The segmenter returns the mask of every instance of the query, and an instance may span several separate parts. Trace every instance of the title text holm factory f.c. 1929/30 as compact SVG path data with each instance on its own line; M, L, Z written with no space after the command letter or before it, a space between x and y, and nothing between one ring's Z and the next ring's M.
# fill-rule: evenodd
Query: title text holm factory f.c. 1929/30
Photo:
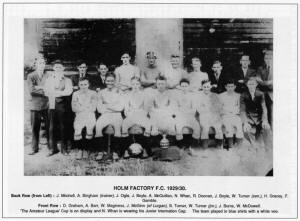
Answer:
M113 190L141 190L145 191L150 190L187 190L185 186L113 186Z

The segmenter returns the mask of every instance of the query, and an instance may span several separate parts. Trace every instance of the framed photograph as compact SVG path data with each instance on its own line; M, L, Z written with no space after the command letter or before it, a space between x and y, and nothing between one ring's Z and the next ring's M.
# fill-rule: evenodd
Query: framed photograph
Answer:
M3 68L3 138L2 161L3 217L122 218L297 218L297 194L298 158L297 145L298 37L298 5L294 3L235 3L221 4L197 3L71 3L59 2L13 3L3 2L2 62Z

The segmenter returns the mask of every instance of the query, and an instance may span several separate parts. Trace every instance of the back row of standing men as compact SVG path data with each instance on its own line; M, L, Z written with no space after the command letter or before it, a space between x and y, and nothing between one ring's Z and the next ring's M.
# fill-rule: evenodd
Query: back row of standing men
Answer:
M36 71L28 75L28 82L31 95L31 115L33 130L32 150L31 154L38 152L38 134L42 117L48 119L50 156L58 152L56 144L57 140L54 135L55 122L58 122L59 134L62 141L62 151L65 148L69 130L66 130L67 125L71 125L73 120L70 106L77 113L87 113L77 107L81 105L93 112L96 107L101 116L99 119L103 119L96 126L96 137L100 137L102 130L108 124L104 120L115 118L111 116L103 117L105 112L114 113L114 108L103 108L115 98L108 90L104 90L108 85L127 95L126 97L132 97L129 92L140 83L143 87L147 100L151 101L151 97L156 91L160 91L160 83L165 82L165 89L180 89L170 91L187 91L196 93L201 90L220 94L227 90L230 86L239 93L249 93L252 97L252 106L249 102L249 108L254 108L249 124L257 124L255 115L260 114L260 118L259 123L262 127L262 115L268 113L269 124L273 123L272 122L272 54L268 52L265 54L264 65L260 67L256 71L250 68L250 59L248 55L241 56L240 62L241 66L237 70L230 73L223 72L222 62L215 60L212 67L213 73L209 74L201 71L201 60L195 57L191 60L193 71L189 73L180 68L180 57L175 54L171 55L170 61L172 68L168 71L161 72L156 65L156 57L153 52L149 52L145 55L148 61L148 66L144 68L142 72L135 66L130 64L130 54L124 53L121 58L123 64L119 67L115 69L115 76L108 74L108 68L104 63L100 63L97 68L100 74L92 75L87 73L87 64L83 61L77 66L79 74L71 76L71 80L67 78L63 75L64 66L59 60L53 63L53 73L46 75L44 73L45 63L44 59L37 59L36 64ZM84 104L84 102L91 102L88 100L79 102L80 96L73 94L72 106L70 102L70 95L75 91L79 89L83 92L86 82L90 89L97 91L100 98L100 103L93 108L92 103ZM74 122L74 140L80 140L81 136L81 129L84 127L88 128L86 137L88 141L93 135L91 131L93 127L88 125L88 121L93 122L93 118L86 115L81 118L78 114ZM258 110L255 104L255 96L261 97L260 93L256 92L256 83L263 92L263 98L266 102L268 111L262 112L263 106ZM246 81L255 77L255 87L253 92L249 92ZM166 121L167 118L160 112L156 118L154 113L152 119L157 122ZM161 96L162 99L154 99L154 105L160 106L159 103L164 102L164 96ZM181 117L177 112L177 123L190 121ZM185 100L184 95L178 95L178 93L173 93L173 97L182 98ZM200 124L206 120L208 118L200 115ZM179 138L182 132L175 131ZM167 116L175 111L169 110ZM128 110L128 106L125 110L125 117ZM173 123L166 122L168 127ZM222 99L226 101L226 96L221 96L225 99ZM144 119L141 115L138 119ZM229 118L229 124L233 119ZM127 131L121 131L126 135ZM211 110L205 110L209 112L214 112ZM138 106L137 103L131 106ZM181 129L184 126L190 125L181 125ZM202 96L201 100L206 100ZM70 120L66 124L66 119ZM125 129L129 126L125 124ZM197 137L194 130L195 139ZM133 99L136 103L137 99ZM202 123L202 131L204 130Z

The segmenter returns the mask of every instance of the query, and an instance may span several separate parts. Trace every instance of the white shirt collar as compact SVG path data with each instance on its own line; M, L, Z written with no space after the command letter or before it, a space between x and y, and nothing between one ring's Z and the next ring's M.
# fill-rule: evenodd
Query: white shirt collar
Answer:
M254 100L255 94L255 90L252 94L249 90L252 100Z

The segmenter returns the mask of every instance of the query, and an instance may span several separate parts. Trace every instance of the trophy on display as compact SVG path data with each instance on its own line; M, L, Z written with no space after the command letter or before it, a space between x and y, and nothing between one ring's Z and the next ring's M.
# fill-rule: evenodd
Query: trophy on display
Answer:
M160 142L160 147L164 149L167 149L169 147L170 143L168 139L166 138L167 134L167 131L162 131L163 137L161 141Z

